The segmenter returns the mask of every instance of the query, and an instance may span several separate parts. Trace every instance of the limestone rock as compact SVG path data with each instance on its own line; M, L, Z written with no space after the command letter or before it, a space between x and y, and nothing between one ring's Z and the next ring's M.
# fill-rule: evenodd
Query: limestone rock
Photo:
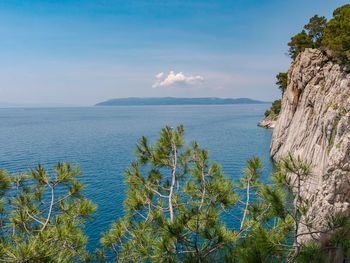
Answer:
M296 156L300 156L304 161L312 163L313 175L307 178L301 189L302 198L309 201L308 210L306 217L313 222L313 227L321 230L326 221L327 217L339 212L350 213L350 74L346 74L338 65L331 62L326 55L316 49L307 49L295 59L288 72L288 85L282 99L281 112L274 128L270 151L272 157L277 160L291 152ZM304 225L300 225L300 233L308 231ZM310 235L303 238L310 239Z
M277 120L273 119L266 118L264 119L260 122L258 124L259 127L267 128L269 129L273 129L275 127L276 123Z

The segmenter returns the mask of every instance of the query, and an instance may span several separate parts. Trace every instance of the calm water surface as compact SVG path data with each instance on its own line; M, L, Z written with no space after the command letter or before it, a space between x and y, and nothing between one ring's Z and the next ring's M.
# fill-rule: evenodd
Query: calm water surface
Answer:
M136 142L143 135L148 137L152 141L156 140L159 130L166 125L175 126L184 124L186 142L190 143L195 140L199 142L201 146L209 150L212 160L220 163L227 176L236 179L241 175L245 160L254 155L264 159L264 171L263 180L268 180L271 165L269 157L269 147L272 131L257 127L257 123L263 118L263 113L271 105L263 104L257 105L157 106L136 106L69 108L24 108L0 109L0 169L5 169L12 173L22 172L34 167L40 162L47 167L51 167L59 161L68 161L80 165L83 171L82 179L88 186L85 194L98 205L98 210L94 220L86 226L89 237L89 250L98 247L101 232L108 230L111 222L124 213L122 205L125 195L125 186L123 180L123 173L128 165L134 160L133 150Z

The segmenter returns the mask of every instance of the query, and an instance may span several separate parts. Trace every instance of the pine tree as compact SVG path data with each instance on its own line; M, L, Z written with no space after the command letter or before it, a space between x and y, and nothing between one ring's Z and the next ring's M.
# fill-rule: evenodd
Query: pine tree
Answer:
M319 17L318 15L314 15L311 19L310 17L309 23L304 26L304 29L307 30L309 36L313 43L313 48L320 48L326 26L327 20L324 16Z
M78 167L74 167L69 164L59 163L54 169L54 175L50 176L48 172L40 165L29 174L21 174L16 176L10 175L0 170L0 195L1 199L0 212L0 262L58 262L87 261L89 256L85 250L87 238L83 231L84 222L91 217L96 208L94 204L83 196L82 191L84 187L82 183L75 178L81 173Z
M282 92L282 94L284 93L287 87L288 83L288 73L283 73L281 72L276 75L276 84L278 87Z
M276 185L266 185L260 182L262 161L254 156L246 162L246 167L239 183L234 183L224 176L218 164L210 162L208 152L200 147L196 142L189 147L184 147L183 136L183 126L175 128L167 127L163 128L158 139L154 145L150 145L145 137L140 140L136 149L137 159L126 172L125 176L128 187L125 203L125 216L112 224L110 231L104 234L101 240L104 250L99 251L99 255L102 260L122 262L268 262L272 259L277 260L284 260L291 254L295 253L293 244L288 244L288 240L292 237L295 224L285 202L285 195L281 188Z
M316 15L309 19L309 23L304 26L304 30L300 33L292 37L290 42L288 43L289 49L289 53L290 57L294 60L300 52L304 51L307 48L322 48L322 43L323 37L326 27L327 20L324 16L318 17L320 16Z
M183 136L183 127L179 126L175 129L168 127L163 128L157 141L154 145L149 145L147 139L143 137L136 148L137 160L128 170L126 174L126 182L128 186L127 197L124 203L126 216L113 224L110 231L104 235L101 241L105 247L111 249L117 261L122 262L134 261L141 262L147 261L154 262L209 262L220 258L219 250L236 239L239 235L237 231L229 230L220 215L225 209L229 210L238 202L238 198L233 189L232 182L225 177L216 163L210 163L208 159L208 152L195 143L190 147L184 149ZM108 252L103 255L108 257Z
M291 262L301 262L305 263L316 262L333 262L332 258L327 259L332 251L338 251L338 253L345 261L350 255L349 247L350 241L350 219L349 215L343 213L339 213L327 218L323 224L315 220L313 215L307 214L309 204L308 200L303 199L301 193L303 184L312 177L312 165L289 153L286 157L277 162L277 170L273 175L273 179L276 183L276 187L282 189L284 184L288 188L293 198L293 203L288 205L285 201L283 212L291 219L289 221L293 223L293 231L287 235L293 240L293 244L284 244L283 247L289 252L286 258ZM328 244L321 244L318 239L313 236L319 236L323 235L323 239L328 235ZM301 240L299 238L309 236L309 241ZM298 230L301 225L306 226L302 232ZM281 213L278 217L281 217Z
M288 53L293 60L297 57L297 55L303 51L307 48L312 48L313 46L313 42L311 38L305 31L306 30L302 30L302 32L292 37L290 43L289 41L288 46L290 46L289 51L289 53Z
M350 4L348 4L343 6L336 9L333 13L333 17L327 24L325 29L324 36L322 42L323 47L330 53L333 59L339 64L348 66L347 71L350 71L349 63L350 59Z

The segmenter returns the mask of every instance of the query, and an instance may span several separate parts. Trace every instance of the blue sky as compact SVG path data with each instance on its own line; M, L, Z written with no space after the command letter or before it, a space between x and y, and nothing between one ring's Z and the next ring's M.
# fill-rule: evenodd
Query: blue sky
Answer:
M0 0L0 101L19 103L60 103L80 105L91 105L107 99L133 96L140 97L157 97L162 96L195 97L213 96L218 97L247 97L269 101L281 96L275 85L275 76L278 72L287 70L291 61L285 54L290 37L299 32L314 14L323 15L330 19L333 9L349 2L338 0L254 0L172 1L94 0L74 1L62 0L58 1Z

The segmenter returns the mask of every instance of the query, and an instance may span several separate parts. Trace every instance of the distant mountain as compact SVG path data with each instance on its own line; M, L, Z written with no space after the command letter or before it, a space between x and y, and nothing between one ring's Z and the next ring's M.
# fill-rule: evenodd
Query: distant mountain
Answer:
M94 106L125 106L148 105L213 105L236 104L264 104L269 102L254 100L247 98L236 98L238 99L227 98L223 99L223 98L208 97L204 98L176 98L172 97L142 98L136 98L133 97L129 98L125 98L113 99L98 103Z

